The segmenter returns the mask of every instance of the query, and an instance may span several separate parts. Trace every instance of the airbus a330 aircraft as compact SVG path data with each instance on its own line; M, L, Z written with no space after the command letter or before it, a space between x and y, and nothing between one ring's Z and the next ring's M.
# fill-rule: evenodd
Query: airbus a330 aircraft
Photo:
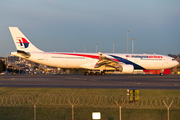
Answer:
M107 71L119 71L123 73L131 73L135 70L133 69L150 70L161 70L173 67L179 64L178 63L175 59L174 59L170 57L162 55L150 54L123 54L105 53L103 54L99 52L100 53L75 53L45 52L35 47L25 36L17 27L9 27L12 36L17 49L17 51L15 52L11 52L11 55L21 57L31 61L49 66L61 68L77 68L77 69L81 68L86 69L85 75L105 75L106 70ZM163 72L160 74L163 75Z

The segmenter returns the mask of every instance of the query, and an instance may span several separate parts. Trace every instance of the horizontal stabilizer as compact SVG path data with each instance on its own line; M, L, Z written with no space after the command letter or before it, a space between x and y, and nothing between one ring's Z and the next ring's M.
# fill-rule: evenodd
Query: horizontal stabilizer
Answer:
M32 55L30 53L19 50L17 50L17 54L22 56L26 58L28 58Z

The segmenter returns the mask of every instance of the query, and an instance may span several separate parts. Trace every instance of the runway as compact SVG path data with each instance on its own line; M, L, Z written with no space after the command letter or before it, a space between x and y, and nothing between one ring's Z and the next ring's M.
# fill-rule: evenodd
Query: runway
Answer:
M98 76L94 76L74 75L0 75L0 87L49 87L70 88L107 88L111 89L116 88L128 89L132 88L147 89L180 89L180 75L166 75L162 76L156 75L114 75Z

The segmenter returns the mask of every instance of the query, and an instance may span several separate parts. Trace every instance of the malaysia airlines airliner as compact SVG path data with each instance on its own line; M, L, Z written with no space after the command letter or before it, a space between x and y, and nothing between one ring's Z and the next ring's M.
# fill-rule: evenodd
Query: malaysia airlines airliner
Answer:
M104 75L108 71L119 71L122 73L133 73L134 69L149 70L162 70L176 66L178 63L175 59L168 56L152 54L122 54L106 53L102 54L101 52L97 53L75 53L49 52L45 52L35 47L25 36L17 27L9 27L12 37L16 46L17 50L16 52L11 52L12 57L13 56L17 56L37 63L42 64L49 66L61 68L77 68L77 69L81 68L86 70L87 71L83 74L86 75ZM160 74L163 75L163 72Z

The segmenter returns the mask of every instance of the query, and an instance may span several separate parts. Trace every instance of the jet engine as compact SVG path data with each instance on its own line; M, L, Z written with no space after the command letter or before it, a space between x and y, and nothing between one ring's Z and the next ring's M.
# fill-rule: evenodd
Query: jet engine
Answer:
M134 66L132 65L119 65L119 71L123 73L132 73L134 70Z

